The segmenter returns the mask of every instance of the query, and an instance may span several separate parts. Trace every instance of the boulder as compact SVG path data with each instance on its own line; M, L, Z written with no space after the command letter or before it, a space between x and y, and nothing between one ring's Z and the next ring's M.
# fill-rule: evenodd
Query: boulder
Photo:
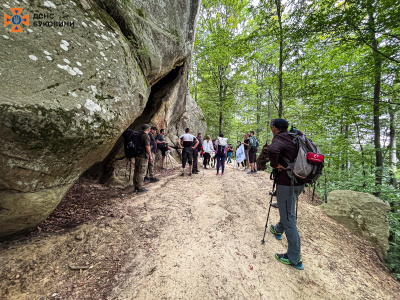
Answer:
M389 236L389 227L388 216L390 209L389 204L370 194L347 190L342 191L333 191L328 194L328 199L327 203L322 205L322 210L330 217L350 230L358 236L372 243L381 259L385 257L386 253L389 248L388 240Z
M256 161L257 169L257 170L262 171L266 170L267 168L267 162L269 162L268 152L268 148L269 146L267 140L259 154Z
M137 0L126 1L122 0L105 1L99 0L55 1L31 1L23 9L21 15L30 14L30 26L21 25L23 33L11 33L11 26L5 27L0 41L0 238L32 229L49 215L75 181L92 165L114 155L122 133L127 128L151 122L158 126L172 127L169 137L172 141L186 114L187 103L192 102L187 96L187 81L199 4L198 0L157 1ZM69 26L55 27L54 23L40 26L36 22L68 22ZM8 0L3 4L4 12L12 15L13 4ZM46 20L38 17L48 16Z

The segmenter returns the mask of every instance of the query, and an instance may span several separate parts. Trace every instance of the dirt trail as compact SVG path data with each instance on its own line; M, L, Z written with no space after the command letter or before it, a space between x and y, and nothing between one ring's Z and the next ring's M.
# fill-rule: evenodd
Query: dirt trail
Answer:
M271 186L268 174L262 171L256 175L248 175L229 166L224 176L216 176L214 170L207 170L191 177L173 176L149 186L150 192L140 196L124 193L112 199L113 216L101 216L65 233L36 234L28 238L3 244L1 250L0 299L346 299L400 299L400 284L389 276L370 246L324 215L319 208L307 202L308 195L302 195L299 207L298 225L302 243L302 254L305 270L301 271L281 264L274 257L274 252L283 253L288 245L284 236L280 242L267 233L265 245L261 244L268 204L268 196ZM278 211L272 208L270 218L271 222L278 221ZM70 269L80 265L88 269L80 271Z

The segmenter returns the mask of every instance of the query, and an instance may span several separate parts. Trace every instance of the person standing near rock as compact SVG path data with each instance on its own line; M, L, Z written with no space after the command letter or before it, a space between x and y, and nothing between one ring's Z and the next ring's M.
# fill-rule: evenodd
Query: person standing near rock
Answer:
M274 119L270 125L273 136L272 142L268 150L268 154L271 167L277 170L276 185L276 195L280 217L280 221L275 226L270 224L270 232L279 238L284 233L286 234L288 245L287 253L281 254L275 254L275 256L281 263L289 265L301 270L304 269L301 258L301 252L300 237L297 228L296 203L300 193L304 190L304 185L300 183L292 183L291 179L287 173L286 167L287 167L286 159L291 162L296 159L298 151L297 145L293 143L293 139L287 131L289 124L285 119Z
M157 150L157 145L154 135L156 133L157 129L156 127L152 127L151 126L150 131L148 134L150 139L151 155L152 160L149 160L148 167L148 171L149 177L145 176L144 180L148 180L151 182L156 182L160 180L157 178L155 178L154 169L155 161L155 157Z
M197 146L193 148L193 172L194 174L198 174L199 173L198 166L198 154L200 150L201 152L202 141L201 137L201 133L198 133L197 137L197 141L193 141L193 146L196 145L198 145Z
M189 176L192 176L193 150L197 147L198 143L198 139L191 134L190 135L190 130L191 129L187 128L185 130L185 134L179 137L178 142L178 144L179 148L183 149L182 152L182 168L183 168L181 176L184 176L184 170L186 165L186 161L188 161L190 170ZM183 146L182 147L181 140L183 144Z
M150 133L150 126L146 124L142 124L142 130L143 132L140 139L142 148L144 149L144 153L138 155L135 159L135 163L134 176L133 180L135 187L135 191L139 194L144 193L148 191L144 186L144 177L145 177L149 161L151 162L153 161L151 153L149 131Z
M171 148L169 148L167 143L166 142L164 137L165 133L165 129L161 129L159 134L156 137L157 148L160 149L160 150L162 154L162 169L165 169L165 165L166 153L168 150L171 150Z

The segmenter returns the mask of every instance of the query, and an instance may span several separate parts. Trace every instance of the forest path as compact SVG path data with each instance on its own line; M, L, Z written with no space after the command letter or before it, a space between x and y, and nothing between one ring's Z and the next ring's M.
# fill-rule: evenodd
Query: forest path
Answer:
M0 295L10 299L400 299L400 284L390 277L370 246L323 214L319 208L310 204L308 193L302 195L299 204L298 226L302 244L302 257L305 270L301 271L279 263L274 257L274 253L283 253L287 248L286 236L280 242L267 232L265 244L261 244L269 200L268 194L272 187L268 173L262 172L252 176L229 165L224 176L215 176L215 169L208 169L190 177L173 176L148 186L150 191L144 195L124 194L113 200L114 217L100 217L80 226L75 231L57 235L39 236L22 243L11 243L1 249L0 254L3 260L0 278L8 280L7 291ZM271 208L270 223L279 221L278 210ZM71 270L71 265L88 265L88 270Z

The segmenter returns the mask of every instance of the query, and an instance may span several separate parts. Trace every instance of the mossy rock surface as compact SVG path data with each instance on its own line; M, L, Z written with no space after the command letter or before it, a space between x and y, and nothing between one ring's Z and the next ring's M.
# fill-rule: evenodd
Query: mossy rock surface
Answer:
M33 228L49 215L79 176L94 164L103 161L109 154L125 129L142 117L159 125L172 126L177 129L176 124L186 112L187 76L194 38L194 31L199 1L182 0L178 1L101 1L30 1L21 14L30 13L30 27L22 25L23 33L10 33L11 26L4 27L0 39L0 231L0 238ZM183 71L168 85L164 88L165 96L149 114L149 104L157 83L180 65ZM54 14L54 20L73 22L74 27L39 27L34 25L34 13ZM6 6L14 7L11 1L4 1L4 13L13 14ZM127 33L131 33L135 40L136 46L129 40ZM109 12L118 12L118 16Z
M322 205L322 210L330 217L350 230L358 236L370 242L374 246L380 258L384 258L389 248L388 240L389 236L389 227L388 216L390 209L389 204L370 194L346 190L339 190L328 193L328 199L327 203Z

